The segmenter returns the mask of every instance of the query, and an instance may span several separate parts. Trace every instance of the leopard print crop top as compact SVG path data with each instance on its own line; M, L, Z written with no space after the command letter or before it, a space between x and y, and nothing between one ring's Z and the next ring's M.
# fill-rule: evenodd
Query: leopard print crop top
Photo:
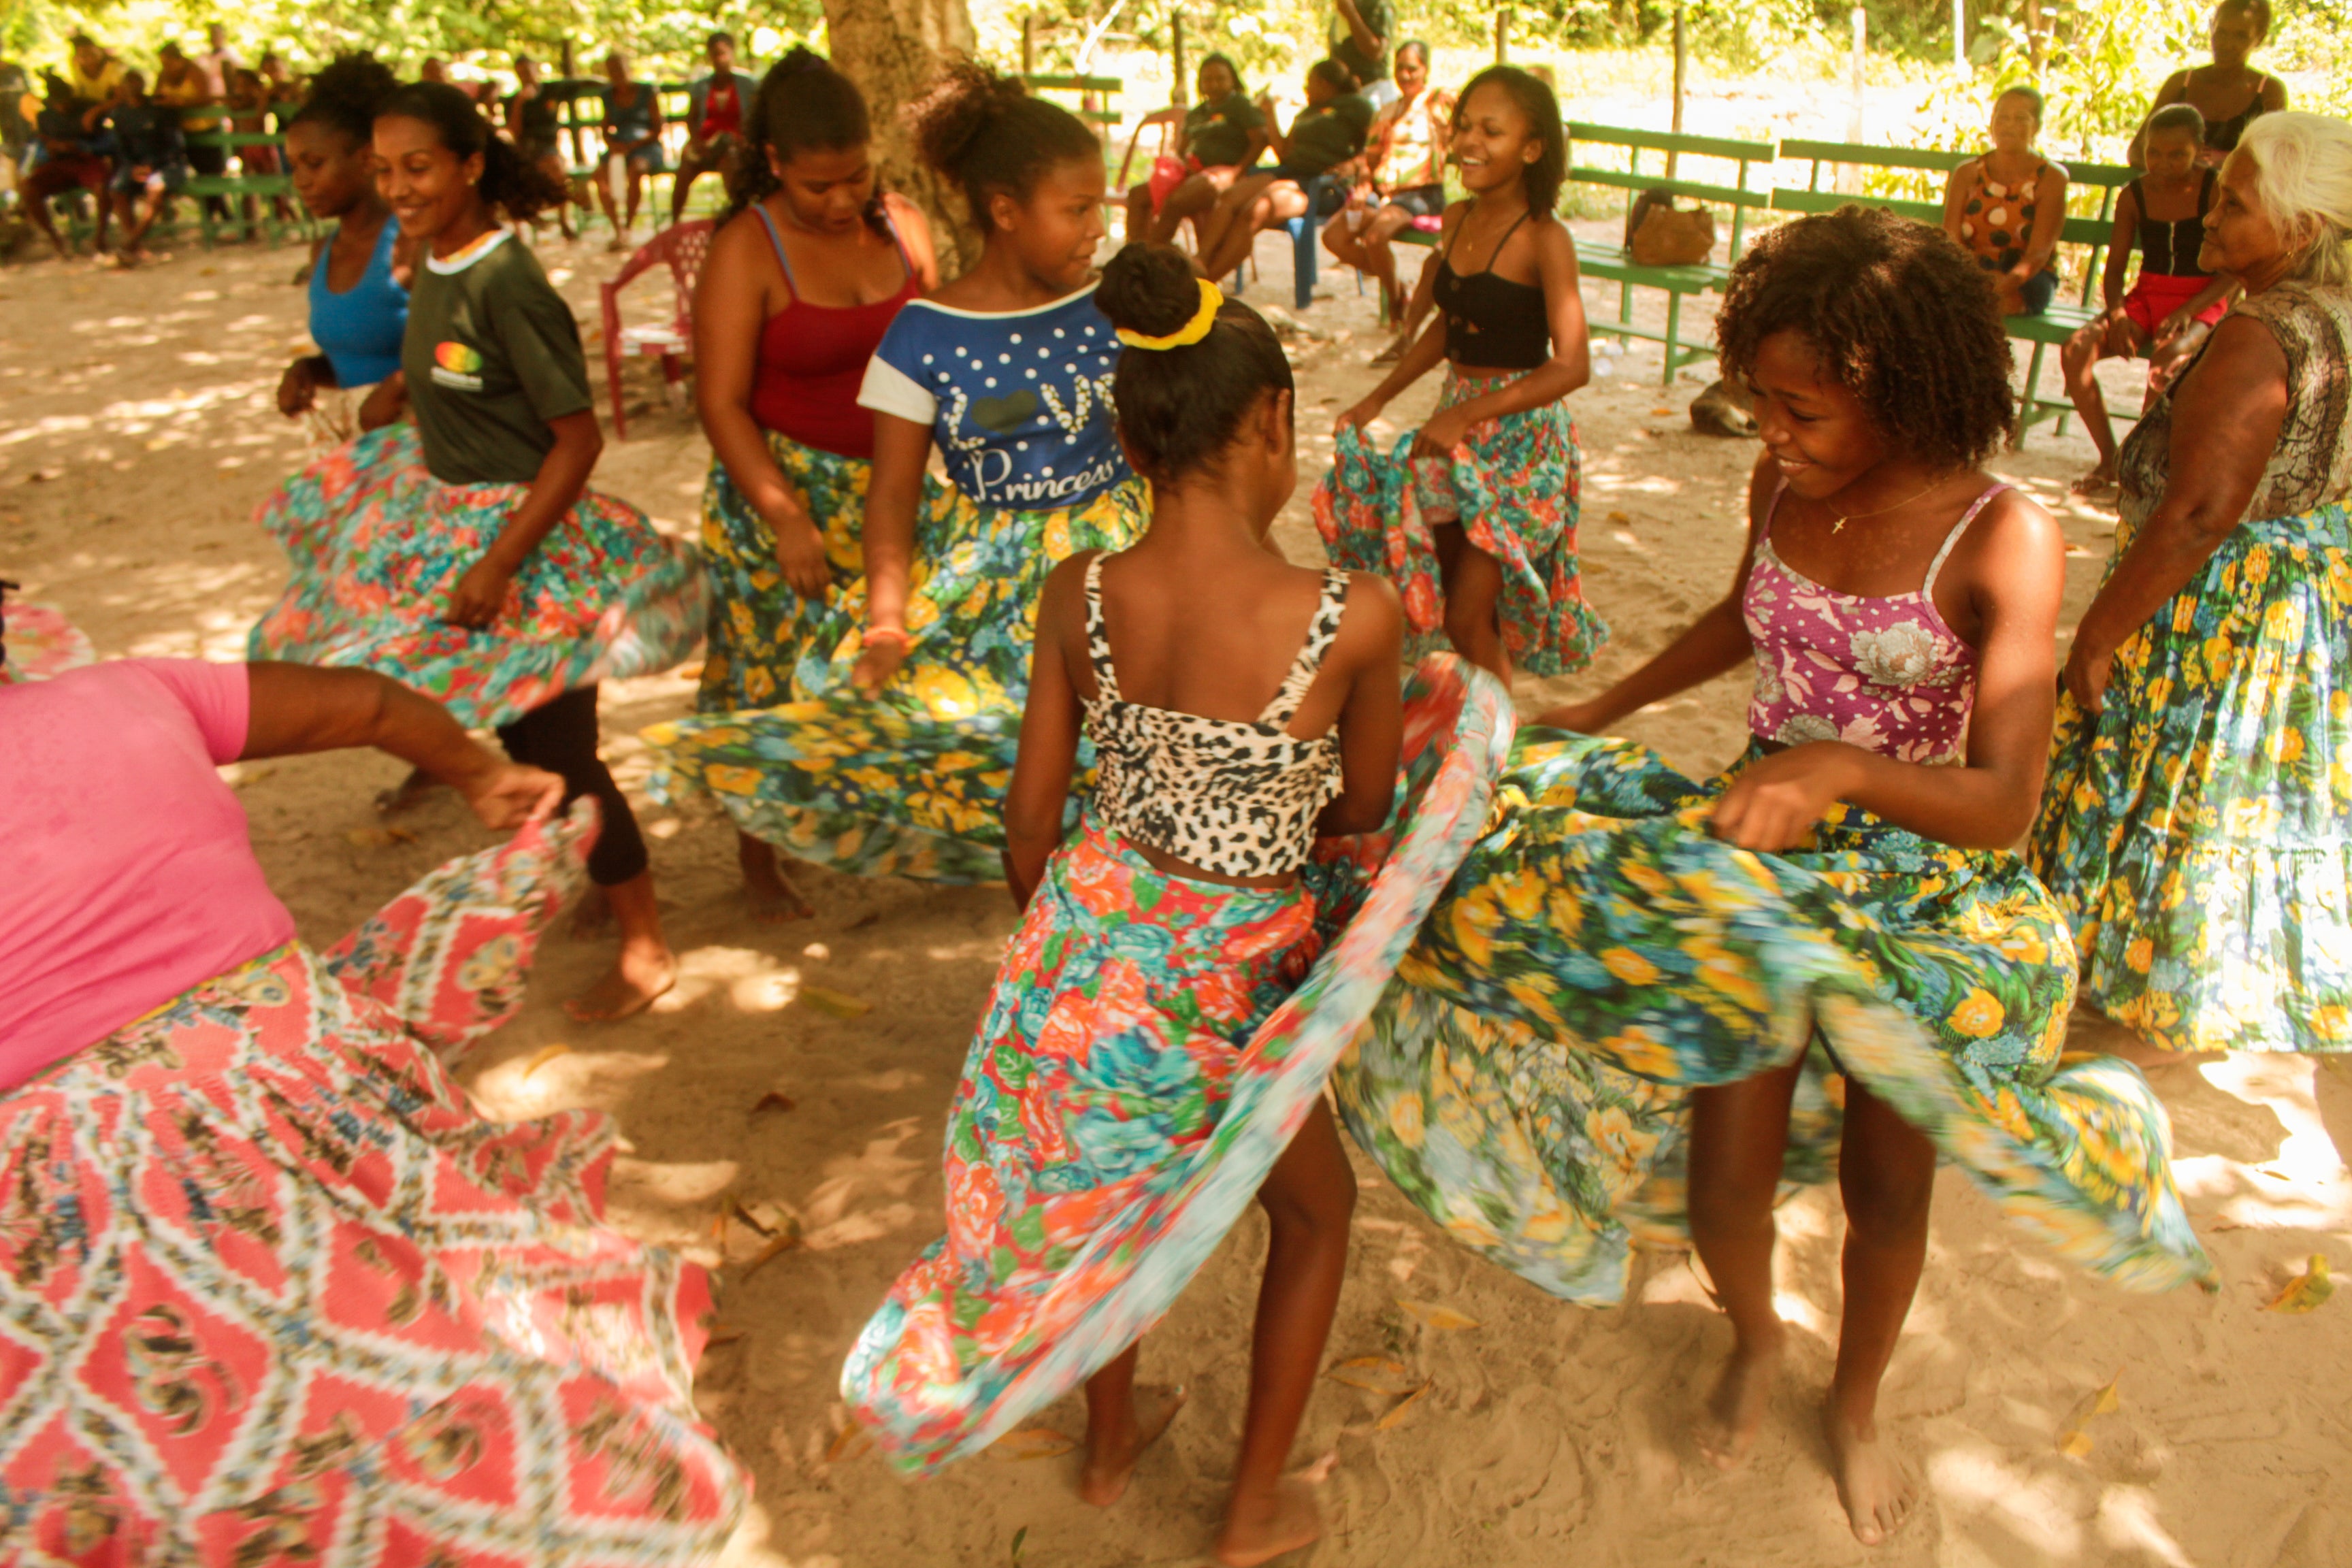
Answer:
M1097 751L1094 809L1101 825L1139 847L1152 848L1223 877L1277 877L1296 870L1309 856L1318 813L1340 791L1341 760L1336 730L1311 740L1295 739L1286 730L1323 663L1341 621L1349 579L1345 571L1327 571L1318 605L1304 646L1273 700L1255 721L1220 720L1127 701L1121 695L1102 618L1099 555L1087 567L1085 580L1089 657L1097 693L1084 704L1084 731Z

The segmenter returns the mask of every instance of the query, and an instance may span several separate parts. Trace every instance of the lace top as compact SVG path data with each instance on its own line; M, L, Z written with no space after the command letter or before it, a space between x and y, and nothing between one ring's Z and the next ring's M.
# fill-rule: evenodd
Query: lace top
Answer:
M1905 762L1939 763L1958 761L1975 692L1976 651L1948 626L1933 601L1934 583L1951 551L1984 507L2009 485L1997 483L1975 499L1937 551L1917 592L1880 597L1846 595L1825 587L1787 567L1770 545L1769 531L1786 482L1773 499L1743 598L1744 619L1755 651L1756 679L1749 711L1750 732L1767 742L1790 745L1822 740L1839 741Z
M1084 705L1084 731L1097 749L1097 782L1092 805L1103 826L1138 846L1156 849L1218 875L1239 878L1276 877L1295 870L1309 856L1317 816L1339 792L1342 770L1336 731L1312 740L1295 739L1286 730L1328 651L1342 617L1349 578L1344 571L1329 571L1305 644L1273 700L1255 721L1221 720L1130 702L1121 697L1102 616L1097 555L1085 576L1088 647L1097 695Z

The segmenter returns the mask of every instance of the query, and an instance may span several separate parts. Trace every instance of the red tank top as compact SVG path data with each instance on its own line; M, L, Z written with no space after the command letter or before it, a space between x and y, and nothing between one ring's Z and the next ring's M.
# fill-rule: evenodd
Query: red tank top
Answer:
M804 446L850 458L871 458L874 448L874 415L856 401L866 369L896 314L919 292L919 279L893 228L890 233L906 270L906 281L893 297L874 303L845 308L815 306L801 300L776 226L763 205L754 205L793 294L792 302L765 321L759 343L751 407L757 424Z

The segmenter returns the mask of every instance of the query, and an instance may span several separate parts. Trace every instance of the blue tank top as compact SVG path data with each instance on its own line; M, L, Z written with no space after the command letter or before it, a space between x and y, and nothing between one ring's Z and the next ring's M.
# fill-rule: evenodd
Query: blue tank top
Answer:
M346 292L336 293L328 287L329 268L323 248L309 283L310 332L332 364L339 386L356 387L380 383L400 367L401 350L409 308L409 294L392 277L392 257L398 232L397 221L387 215L368 267L358 283Z

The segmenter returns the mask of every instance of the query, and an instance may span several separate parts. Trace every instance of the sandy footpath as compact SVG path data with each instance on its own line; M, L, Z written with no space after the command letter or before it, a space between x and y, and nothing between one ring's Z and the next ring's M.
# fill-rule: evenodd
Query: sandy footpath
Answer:
M1325 1383L1297 1457L1323 1463L1329 1539L1290 1561L1321 1565L2078 1564L2319 1565L2352 1562L2352 1302L2293 1318L2262 1309L2309 1253L2352 1258L2352 1073L2288 1058L2166 1065L2152 1075L2173 1113L2183 1189L2221 1274L2219 1296L2129 1297L2033 1252L1956 1175L1944 1177L1921 1299L1887 1384L1894 1435L1927 1480L1927 1506L1894 1544L1866 1552L1845 1531L1811 1414L1834 1351L1838 1218L1833 1194L1810 1193L1786 1209L1780 1305L1798 1331L1791 1375L1750 1469L1725 1479L1703 1466L1683 1434L1730 1334L1680 1254L1646 1258L1639 1302L1604 1312L1566 1307L1448 1243L1360 1159L1365 1198L1329 1358L1392 1355L1433 1386L1398 1423L1376 1425L1392 1401ZM597 972L600 948L551 939L528 1011L481 1053L472 1086L496 1117L590 1105L612 1113L626 1137L614 1210L630 1230L724 1263L720 1341L703 1365L702 1405L758 1478L759 1511L730 1555L742 1564L870 1568L913 1564L1150 1565L1195 1563L1219 1508L1243 1410L1248 1310L1264 1226L1247 1219L1144 1349L1145 1377L1189 1384L1192 1401L1108 1519L1076 1500L1070 1456L982 1458L917 1488L836 1445L840 1359L892 1275L940 1228L938 1153L944 1109L1013 911L1003 891L808 876L818 917L783 927L753 924L735 891L730 837L711 812L642 805L683 984L652 1016L601 1030L569 1024L553 1003ZM303 342L298 250L189 252L132 275L51 262L0 272L0 571L79 621L104 653L233 656L285 574L251 513L307 446L271 404L278 371ZM1654 350L1642 350L1573 398L1586 459L1582 539L1589 595L1615 637L1592 672L1520 689L1522 710L1591 689L1656 649L1728 584L1753 444L1694 435L1684 415L1696 374L1662 391ZM422 870L486 837L446 795L385 842L367 802L398 770L375 755L337 755L238 770L263 863L311 940L333 940ZM1305 494L1328 457L1328 417L1369 387L1373 311L1341 271L1298 349L1306 479L1279 531L1295 558L1317 554ZM690 537L709 448L646 363L630 368L633 439L609 444L595 481ZM1994 466L2061 512L2072 549L2069 616L2088 600L2113 518L2063 502L2089 444L2042 429ZM1733 676L1643 715L1632 730L1691 771L1720 766L1741 744L1744 678ZM633 789L646 771L635 730L687 710L691 682L676 673L607 689L608 753ZM593 325L595 281L616 267L599 247L549 246L549 268ZM2053 1435L2073 1406L2115 1379L2119 1408L2093 1420L2086 1456L2060 1454ZM736 1204L799 1225L802 1245L762 1260L759 1236L722 1218ZM1419 1326L1398 1300L1444 1302L1478 1325L1448 1332ZM1266 239L1256 300L1288 300L1283 247ZM1075 1437L1074 1401L1033 1424ZM1417 419L1435 379L1393 412Z

